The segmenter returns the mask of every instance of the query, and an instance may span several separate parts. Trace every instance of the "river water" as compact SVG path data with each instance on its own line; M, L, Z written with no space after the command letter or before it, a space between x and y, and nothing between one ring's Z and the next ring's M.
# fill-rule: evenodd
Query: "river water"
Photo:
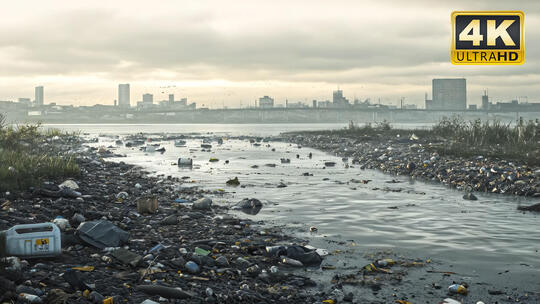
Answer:
M349 264L362 265L371 261L363 256L365 252L387 250L403 255L433 260L432 269L456 272L468 281L479 283L472 286L470 299L482 299L488 288L521 294L540 292L540 241L539 218L537 214L516 211L516 205L539 203L539 199L523 198L504 195L478 194L478 201L462 200L463 193L442 185L412 180L408 177L395 177L373 170L363 170L353 166L347 167L341 158L316 150L280 142L261 143L258 147L245 140L227 139L226 135L274 135L284 131L328 129L345 127L337 124L292 125L188 125L184 128L178 125L142 125L100 126L78 125L62 126L66 131L78 128L92 137L100 136L98 145L113 146L115 152L127 156L112 160L139 165L151 172L179 177L189 176L187 186L198 186L210 189L224 189L227 194L216 202L226 204L248 197L259 198L265 205L257 215L242 215L256 220L261 219L268 223L288 226L298 236L308 240L317 247L332 247L330 240L342 241L348 253L342 257L333 257L328 260L345 269L342 259L349 259ZM166 149L166 153L145 153L136 148L115 147L113 134L126 134L135 132L152 133L165 132L174 133L211 133L226 137L222 146L214 142L212 152L201 152L202 138L187 139L187 147L175 147L173 142L159 142ZM194 169L182 169L173 164L179 157L194 158ZM244 187L226 187L225 181L236 176ZM430 278L444 284L451 284L451 279L439 275ZM325 161L337 162L335 167L324 168ZM310 225L318 228L318 234L308 233ZM291 158L290 164L281 164L280 158ZM367 184L357 183L353 180L372 180ZM219 162L208 162L211 157L219 158ZM277 188L278 183L284 183L287 187ZM277 164L271 168L265 164ZM303 176L307 172L314 176Z

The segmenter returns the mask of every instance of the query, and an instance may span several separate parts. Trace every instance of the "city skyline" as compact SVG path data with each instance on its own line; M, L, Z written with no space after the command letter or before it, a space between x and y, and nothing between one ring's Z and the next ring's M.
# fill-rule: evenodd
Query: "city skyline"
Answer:
M52 6L36 1L33 11L20 4L11 2L6 9L9 15L1 20L0 59L4 72L0 78L0 101L32 97L32 88L41 85L47 87L46 102L77 105L112 104L118 98L117 83L130 83L132 106L143 93L152 93L155 100L166 100L169 94L188 97L199 105L212 108L247 106L267 94L279 104L286 100L310 103L312 99L327 100L338 87L344 90L349 99L381 98L382 103L395 104L404 96L408 102L422 106L425 93L431 91L431 78L468 78L467 101L480 106L482 91L487 88L491 95L503 101L526 96L532 101L540 100L540 54L533 52L540 40L540 5L534 1L522 1L515 9L524 10L526 59L523 66L452 66L449 59L450 35L450 12L459 9L508 9L506 1L454 2L450 4L431 4L429 10L424 10L426 1L411 1L407 7L394 5L394 1L372 2L343 1L335 3L237 2L233 5L210 1L197 3L166 1L159 6L134 2L86 3L82 8L70 2L59 1L62 5ZM311 10L302 10L308 4Z
M498 97L489 96L487 88L482 91L480 102L475 99L480 96L474 96L472 102L467 100L468 92L465 78L434 78L430 89L431 97L426 90L422 104L407 102L403 96L396 101L384 102L379 98L348 98L339 87L332 91L331 98L316 99L290 100L286 98L281 103L270 96L265 95L249 103L234 107L223 104L219 107L209 107L203 104L202 108L222 109L227 108L251 108L255 107L264 108L297 106L304 107L321 107L326 108L330 104L340 107L365 103L375 105L379 104L399 108L408 108L452 110L466 109L472 105L471 109L484 108L486 103L529 103L540 104L537 100L529 100L528 96L521 96L508 99L502 99ZM111 105L98 103L89 105L63 104L52 101L47 105L78 106L113 106L121 108L146 108L163 104L167 106L174 104L186 106L188 97L183 96L179 101L175 101L175 94L168 94L165 99L154 98L154 94L146 92L141 95L142 98L131 101L131 87L129 83L118 84L117 95L118 99L114 99ZM22 97L17 98L17 103L30 104L37 106L44 106L44 86L36 86L34 99ZM12 100L4 100L1 102L15 102ZM450 103L454 105L449 107Z

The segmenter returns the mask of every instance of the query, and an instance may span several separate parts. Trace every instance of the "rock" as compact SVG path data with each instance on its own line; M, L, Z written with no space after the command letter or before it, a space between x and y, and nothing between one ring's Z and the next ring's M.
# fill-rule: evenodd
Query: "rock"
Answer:
M187 214L183 216L183 218L186 217L189 219L189 218L194 219L198 219L203 218L206 216L202 213L198 212L187 212L189 213L185 213Z
M212 201L210 198L205 197L197 200L193 203L192 208L193 209L203 210L207 210L211 209Z
M260 200L254 198L248 199L250 198L244 198L235 205L234 208L241 209L258 208L262 207L262 204Z
M78 190L79 188L78 184L75 181L71 180L67 180L58 186L61 188L69 188L73 190Z
M74 270L68 269L69 270L65 271L62 277L74 290L78 290L83 291L87 289L89 290L91 289L83 280L82 276L80 272Z
M229 263L226 257L224 256L218 256L215 261L216 264L221 267L228 267L229 265Z
M136 289L150 295L157 295L167 299L171 298L180 299L184 299L191 298L193 295L178 288L175 288L157 285L139 285Z
M61 189L58 193L60 197L73 198L78 198L82 196L82 194L81 193L70 188L61 188Z
M200 257L201 261L201 265L210 267L214 267L215 265L215 261L212 257L208 256L202 256Z
M252 263L242 257L238 257L235 261L235 263L239 268L244 269L250 266L251 264Z
M231 179L226 182L227 185L230 186L236 186L240 185L240 183L238 179L238 177L233 178L235 179Z
M69 298L72 296L60 289L51 289L48 293L46 299L46 303L55 304L59 304L70 303Z
M536 204L528 206L518 206L517 209L521 211L525 211L540 212L540 203L539 203L537 204Z
M180 257L173 258L175 259L170 260L170 263L174 265L176 268L180 268L185 266L186 262L184 258Z
M171 215L166 217L161 221L161 225L174 225L178 224L178 217L175 215Z
M16 293L20 294L22 293L31 294L39 296L41 296L44 294L41 290L37 288L33 288L29 286L23 285L18 285L16 288Z
M104 303L105 297L96 291L91 291L89 295L89 298L91 302L96 304L103 303Z
M477 197L473 194L469 192L470 193L466 193L463 197L463 199L468 200L473 200L473 201L477 200Z
M71 219L74 223L79 224L83 222L86 221L85 217L81 214L79 213L75 213L72 218L73 219Z
M199 272L200 270L200 268L198 264L192 261L188 261L185 265L186 270L190 273L195 274Z

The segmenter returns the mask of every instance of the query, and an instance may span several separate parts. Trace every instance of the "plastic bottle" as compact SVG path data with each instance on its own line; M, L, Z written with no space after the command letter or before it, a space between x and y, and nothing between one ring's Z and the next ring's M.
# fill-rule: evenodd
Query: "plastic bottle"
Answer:
M158 252L166 247L160 243L156 245L147 252L151 253Z
M20 295L19 293L20 298L24 299L26 302L31 303L42 303L42 299L38 296L30 294L25 293L21 293Z
M272 256L276 256L280 255L283 251L286 251L286 248L283 246L268 246L267 245L266 250L268 254L268 255Z
M453 284L449 286L448 289L449 292L455 294L467 294L467 289L465 286L458 284Z
M388 259L384 259L378 260L376 262L376 266L383 267L389 266L395 264L395 261L392 259L386 258Z
M299 261L291 258L285 257L282 260L283 264L284 264L296 267L303 267L304 265Z

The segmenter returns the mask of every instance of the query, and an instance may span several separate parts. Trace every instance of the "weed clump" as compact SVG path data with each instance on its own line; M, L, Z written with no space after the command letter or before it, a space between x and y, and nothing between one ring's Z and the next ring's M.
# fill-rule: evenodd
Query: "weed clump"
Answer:
M51 149L47 150L43 148L42 143L55 136L62 136L67 135L57 131L41 131L39 124L31 125L11 126L7 126L5 122L5 116L0 113L0 191L6 191L23 190L29 187L37 185L44 180L78 176L80 172L79 168L74 158L70 155L64 156L56 154Z

